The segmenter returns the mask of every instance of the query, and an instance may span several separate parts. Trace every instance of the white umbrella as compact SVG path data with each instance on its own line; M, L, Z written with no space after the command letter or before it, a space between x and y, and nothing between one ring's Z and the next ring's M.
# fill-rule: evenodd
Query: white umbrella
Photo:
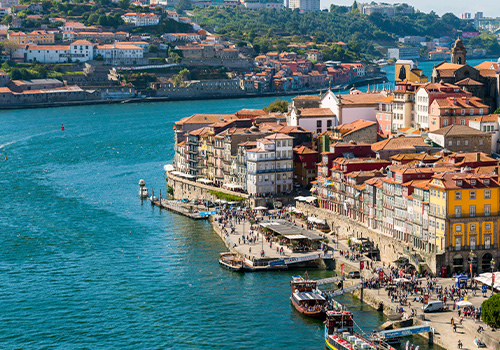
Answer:
M297 196L299 197L295 197L294 199L300 201L306 201L306 197L302 196Z
M402 282L404 283L409 282L411 281L405 278L397 278L393 281L398 282Z
M266 210L267 208L262 206L258 206L258 207L253 208L256 210Z
M473 306L473 304L469 301L464 300L457 302L457 304L455 305L462 307Z

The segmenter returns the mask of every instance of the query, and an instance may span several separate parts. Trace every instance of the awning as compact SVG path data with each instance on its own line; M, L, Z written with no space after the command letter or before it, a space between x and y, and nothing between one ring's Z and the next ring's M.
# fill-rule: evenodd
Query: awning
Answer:
M212 181L208 179L204 178L200 178L196 180L198 181L197 182L208 184L208 183L212 183Z
M238 188L241 189L242 187L240 185L227 183L228 184L223 184L223 187L225 187L229 189L234 189Z
M179 173L178 175L186 178L195 178L195 176L190 174L183 173Z
M323 301L327 300L324 297L317 293L309 292L296 292L295 291L294 296L298 301L318 300Z
M163 167L166 172L170 172L174 170L174 166L171 164L165 164L167 165L163 165L165 166Z
M325 224L325 220L323 220L313 217L309 217L308 216L307 221L319 224Z
M305 201L309 203L313 202L313 201L317 200L317 197L311 196L307 196L309 197L305 197Z
M301 196L297 196L299 197L295 197L294 199L300 201L306 201L306 198L308 197Z
M284 237L290 240L304 239L308 239L308 237L300 234L293 234L289 235L284 235Z

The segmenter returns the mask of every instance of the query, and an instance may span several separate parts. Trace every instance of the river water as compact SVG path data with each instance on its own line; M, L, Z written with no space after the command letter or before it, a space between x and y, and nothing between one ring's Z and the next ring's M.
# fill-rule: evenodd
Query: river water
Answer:
M322 349L324 345L322 323L301 317L292 308L289 301L291 272L244 274L233 273L218 267L218 253L226 250L223 244L207 222L197 222L141 203L137 197L139 179L144 178L149 188L166 191L162 167L173 158L173 125L176 120L195 113L232 113L242 108L261 108L276 98L133 104L0 111L0 158L8 161L0 161L0 231L0 347L4 349L201 349ZM371 331L384 321L383 315L345 295L341 300L356 313L356 321L365 331ZM308 271L311 277L327 277L332 272ZM429 348L422 341L421 350ZM66 131L59 130L63 123Z

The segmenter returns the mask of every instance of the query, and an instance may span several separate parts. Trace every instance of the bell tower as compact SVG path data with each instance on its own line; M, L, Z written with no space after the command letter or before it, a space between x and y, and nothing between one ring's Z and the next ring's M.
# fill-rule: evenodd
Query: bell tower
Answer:
M463 65L467 64L466 63L466 57L467 51L460 37L458 37L453 46L451 50L451 63Z

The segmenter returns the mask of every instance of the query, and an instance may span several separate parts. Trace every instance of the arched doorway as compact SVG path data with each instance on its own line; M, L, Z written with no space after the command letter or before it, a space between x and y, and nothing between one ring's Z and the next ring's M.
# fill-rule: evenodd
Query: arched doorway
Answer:
M482 257L481 262L482 270L483 272L487 272L491 271L491 266L492 254L490 253L485 253Z
M464 271L464 259L462 255L458 254L457 254L453 256L453 265L452 269L454 273L458 273Z

